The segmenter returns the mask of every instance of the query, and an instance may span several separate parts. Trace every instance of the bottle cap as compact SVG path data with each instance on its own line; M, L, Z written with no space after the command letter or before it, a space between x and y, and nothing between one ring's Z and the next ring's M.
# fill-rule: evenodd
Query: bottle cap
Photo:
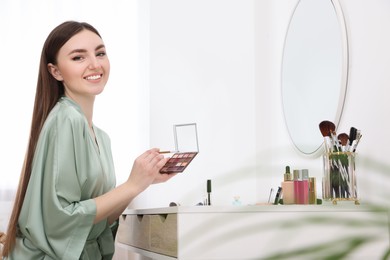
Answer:
M310 177L309 180L309 191L313 191L315 190L316 182L316 178L314 177Z
M308 169L302 169L302 179L305 180L309 180L309 173Z
M290 167L288 166L286 166L286 168L284 176L284 181L291 181L292 179L292 177L290 171Z
M298 179L299 181L301 176L300 171L301 170L293 170L293 179L297 181Z

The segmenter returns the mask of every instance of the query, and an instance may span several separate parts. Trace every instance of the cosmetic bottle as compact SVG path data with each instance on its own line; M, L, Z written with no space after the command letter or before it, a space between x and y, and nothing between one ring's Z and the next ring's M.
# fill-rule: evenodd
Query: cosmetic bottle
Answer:
M309 204L317 204L317 200L316 185L316 178L314 177L309 177Z
M211 195L212 189L211 180L207 180L207 205L209 205L210 207L211 203Z
M300 194L299 190L300 176L301 175L300 170L293 170L293 175L294 197L294 203L296 204L300 204L299 201Z
M299 187L299 197L298 204L309 204L309 176L308 169L303 169L301 172L302 175L298 185Z
M274 205L278 205L280 201L281 196L282 198L283 191L282 187L279 186L275 197L274 204Z
M284 180L281 184L283 192L283 204L286 205L293 204L295 203L294 190L294 183L292 179L292 176L290 172L290 167L288 166L286 166L284 176Z

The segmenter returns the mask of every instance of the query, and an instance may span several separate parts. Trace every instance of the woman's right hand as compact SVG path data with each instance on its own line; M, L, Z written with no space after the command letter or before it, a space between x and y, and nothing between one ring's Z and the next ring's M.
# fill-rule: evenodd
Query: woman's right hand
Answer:
M160 154L158 148L154 148L145 152L138 157L135 160L129 177L127 183L131 185L134 190L140 193L150 186L152 184L165 182L177 174L162 174L158 171L165 165L169 158L165 158L164 156Z
M112 223L117 220L124 210L134 198L152 184L156 183L165 182L177 174L161 174L159 171L167 161L169 159L159 153L159 149L153 148L143 153L135 160L129 177L126 182L107 193L94 199L96 200L97 211L94 223L97 223L104 219L108 219L109 223Z

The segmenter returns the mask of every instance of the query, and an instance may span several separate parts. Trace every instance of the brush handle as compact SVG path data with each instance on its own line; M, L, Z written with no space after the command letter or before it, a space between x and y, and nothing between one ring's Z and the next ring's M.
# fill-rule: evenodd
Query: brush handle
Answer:
M329 136L326 136L324 137L325 151L328 153L332 152L332 142Z
M360 134L357 138L357 139L353 147L351 148L353 148L352 151L352 152L356 152L357 145L358 145L361 138L361 136Z
M340 152L341 150L340 144L336 134L334 133L335 132L331 133L331 136L334 150L336 151L334 152Z
M357 129L355 127L351 127L350 130L349 139L349 143L351 147L353 142L356 138L357 136Z

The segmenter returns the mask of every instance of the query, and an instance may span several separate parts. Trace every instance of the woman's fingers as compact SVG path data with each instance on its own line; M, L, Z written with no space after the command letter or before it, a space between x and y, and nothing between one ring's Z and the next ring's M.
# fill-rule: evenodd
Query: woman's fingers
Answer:
M136 170L144 172L144 174L155 174L159 173L159 171L165 164L169 159L170 158L165 158L163 155L159 154L159 149L155 148L147 151L140 155L136 160L134 165Z
M160 150L156 148L154 148L146 151L138 157L141 160L151 161L156 155L159 155L158 151Z
M159 170L167 163L170 158L167 157L166 159L163 155L163 158L159 161L158 162L156 165L156 166L158 169Z
M152 184L165 182L177 174L161 174L159 171L165 164L169 159L164 157L163 155L159 153L159 149L154 148L145 152L138 157L133 164L133 168L130 175L128 180L136 187L141 191L145 189Z

